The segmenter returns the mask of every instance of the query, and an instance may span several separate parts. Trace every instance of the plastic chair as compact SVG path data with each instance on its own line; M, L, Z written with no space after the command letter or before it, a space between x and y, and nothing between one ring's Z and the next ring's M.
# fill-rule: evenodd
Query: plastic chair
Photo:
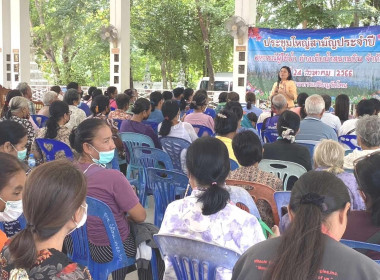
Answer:
M263 123L257 123L256 126L257 132L258 130L259 135L263 135L261 133L263 132L261 131Z
M288 206L290 201L291 193L290 191L276 191L274 194L274 198L279 216L279 220L281 221L282 217L282 207L284 207Z
M208 127L201 125L192 125L193 127L198 129L197 133L198 137L207 136L209 136L214 137L215 135L212 130ZM206 134L206 135L203 134L207 133Z
M71 234L73 241L73 252L71 257L74 262L77 262L88 267L94 280L107 280L110 273L118 269L133 265L136 259L128 257L125 253L124 249L118 228L112 212L108 205L97 199L87 196L86 201L88 205L88 216L94 216L100 218L105 228L111 245L113 258L110 262L104 263L96 263L91 257L89 250L87 231L87 225L85 225L76 230Z
M345 156L346 156L352 153L354 150L350 149L349 150L345 150Z
M367 243L358 241L341 239L340 242L353 249L360 249L368 250L373 251L380 252L380 245L378 244ZM377 263L380 264L380 260L373 260ZM362 250L358 250L360 251Z
M355 150L356 149L361 150L361 147L357 146L357 136L355 135L342 135L338 137L338 141L343 144L349 147L349 149Z
M163 137L159 138L161 144L165 152L167 152L171 158L175 170L182 172L181 157L181 152L189 147L191 143L181 138L166 136L167 137Z
M271 143L276 141L278 136L278 131L273 129L266 129L262 131L263 140L267 143Z
M246 181L236 180L232 180L228 179L227 181L226 179L226 185L239 186L243 187L250 194L256 204L258 200L263 200L267 202L270 206L272 210L274 221L277 226L279 223L278 213L275 201L274 200L274 195L273 195L275 192L271 187L258 183Z
M159 168L169 170L174 170L173 166L172 161L169 155L165 152L159 149L146 147L134 147L133 150L134 156L139 164L143 167L139 172L138 176L139 180L138 193L139 199L142 205L145 205L147 195L153 194L153 189L149 189L149 185L147 181L147 176L146 171L148 167Z
M186 280L206 280L212 280L216 279L216 268L221 267L227 269L232 270L235 264L239 258L240 254L226 248L201 241L170 235L156 234L158 235L154 235L154 239L159 246L162 255L168 258L173 266L177 279Z
M261 219L261 216L255 203L250 194L242 187L236 186L231 186L233 185L229 186L230 199L233 203L238 204L238 203L242 204L248 208L250 213L256 217L257 219ZM237 206L240 208L238 205Z
M313 158L313 156L315 147L319 142L320 141L306 140L297 140L296 143L304 146L308 148L311 158L312 160Z
M48 119L49 118L43 115L39 115L35 114L34 115L30 115L34 122L37 126L38 128L42 128L43 127L46 125L46 122Z
M275 160L263 159L259 164L259 169L272 173L278 176L283 182L285 192L287 189L288 179L292 176L294 176L298 178L303 174L307 172L307 170L302 166L296 163L285 161Z
M112 121L117 123L117 127L120 132L120 128L123 121L122 119L112 119Z
M214 120L216 116L216 113L214 109L210 108L206 108L206 111L205 109L204 114L211 116ZM191 109L186 112L187 115L194 112L194 109Z
M146 124L152 127L153 131L157 134L158 134L158 127L159 123L154 122L146 120L142 121L142 123Z
M130 180L134 179L133 172L137 170L138 172L141 167L134 156L133 152L133 148L136 147L150 147L155 148L154 143L152 139L148 136L147 135L130 132L122 132L124 133L120 133L120 137L126 148L128 152L129 156L129 160L127 168L127 172L126 176L128 180Z
M66 158L68 158L71 160L75 159L72 151L68 145L60 141L52 139L40 138L36 138L35 140L38 146L44 155L46 159L47 162L55 160L56 153L62 151L65 153ZM51 146L48 148L45 146L47 145Z
M237 162L232 159L230 159L230 170L232 171L237 169L238 167L239 169L239 166Z
M171 171L155 168L147 168L147 176L150 189L154 190L155 206L155 219L154 224L160 228L166 209L169 203L177 199L183 198L188 184L188 178L184 174L173 171Z
M26 228L26 224L27 224L26 220L23 214L19 216L17 220L19 224L19 228L16 228L16 230L17 231L11 232L9 230L5 230L5 228L9 228L9 224L12 223L14 223L14 221L10 222L0 222L0 230L4 232L7 236L9 238L13 236L20 231ZM15 229L13 226L12 230L14 230Z

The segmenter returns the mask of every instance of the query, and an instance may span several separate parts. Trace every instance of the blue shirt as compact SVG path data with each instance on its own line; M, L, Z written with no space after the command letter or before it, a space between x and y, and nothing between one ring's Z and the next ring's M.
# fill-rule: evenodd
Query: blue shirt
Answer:
M156 108L149 116L150 117L146 120L149 121L157 123L161 123L164 119L162 112L162 111Z
M256 114L257 117L261 116L259 115L264 111L260 109L255 106L251 105L251 109L247 109L247 106L244 106L243 108L243 112L246 114L251 113L251 112Z
M92 112L91 111L87 104L86 104L82 102L77 106L77 107L83 110L85 113L87 117L91 115Z
M322 139L331 139L337 141L338 141L337 135L333 128L332 128L321 121L320 119L312 117L306 117L305 119L301 121L300 126L300 130L298 134L296 136L296 140L308 140L319 141Z

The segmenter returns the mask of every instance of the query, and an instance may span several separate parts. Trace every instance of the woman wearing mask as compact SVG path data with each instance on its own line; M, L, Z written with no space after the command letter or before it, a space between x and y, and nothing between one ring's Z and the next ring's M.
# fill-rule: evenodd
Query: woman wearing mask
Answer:
M35 136L35 132L32 124L29 120L30 115L28 102L29 102L25 97L17 96L12 98L9 104L9 110L8 110L6 115L5 116L2 120L9 120L14 121L22 125L27 131L27 145L26 145L28 153L30 152L31 146L34 140Z
M61 252L65 237L77 228L85 224L87 215L86 192L86 182L82 173L71 163L65 160L56 160L37 167L28 178L23 196L23 206L25 218L28 222L26 228L17 234L4 248L1 255L2 262L0 268L1 279L50 279L53 275L58 279L92 279L87 268L72 262L67 256Z
M27 147L26 149L27 141L27 130L20 124L16 122L12 121L5 120L0 122L0 152L10 154L15 156L21 161L25 160L27 153Z

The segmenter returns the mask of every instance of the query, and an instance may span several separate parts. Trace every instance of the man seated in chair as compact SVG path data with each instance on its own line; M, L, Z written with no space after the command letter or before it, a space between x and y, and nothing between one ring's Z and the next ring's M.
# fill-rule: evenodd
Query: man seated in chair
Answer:
M321 119L324 113L325 109L325 103L323 99L320 95L315 94L308 97L305 103L305 108L307 115L300 123L300 132L296 136L296 140L306 140L319 141L322 139L330 139L338 141L337 135L333 128L322 122Z

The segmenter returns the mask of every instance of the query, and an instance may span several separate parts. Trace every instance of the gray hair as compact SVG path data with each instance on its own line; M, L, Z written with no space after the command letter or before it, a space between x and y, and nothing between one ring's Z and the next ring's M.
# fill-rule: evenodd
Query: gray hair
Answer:
M28 83L24 82L20 82L17 87L16 89L19 90L24 96L27 92L29 87Z
M360 137L361 142L367 147L370 148L375 147L379 147L380 145L380 118L376 115L368 116L370 115L366 115L360 118L359 118L356 124L356 133L358 137Z
M280 110L285 109L287 105L287 101L284 95L280 94L277 94L272 97L272 105L275 109Z
M331 140L324 139L319 143L315 146L313 157L315 164L319 167L328 169L326 171L337 174L344 172L343 168L345 152L343 147L339 143L335 141L330 139Z
M318 115L322 113L322 112L325 108L325 104L324 99L319 95L315 94L308 97L305 102L305 108L307 115Z
M58 95L57 94L56 92L52 91L48 91L44 93L42 99L43 103L48 106L51 105L52 102L56 100Z
M9 109L11 113L20 111L21 109L25 108L29 108L28 106L29 100L24 97L18 96L14 96L10 101L9 105Z

